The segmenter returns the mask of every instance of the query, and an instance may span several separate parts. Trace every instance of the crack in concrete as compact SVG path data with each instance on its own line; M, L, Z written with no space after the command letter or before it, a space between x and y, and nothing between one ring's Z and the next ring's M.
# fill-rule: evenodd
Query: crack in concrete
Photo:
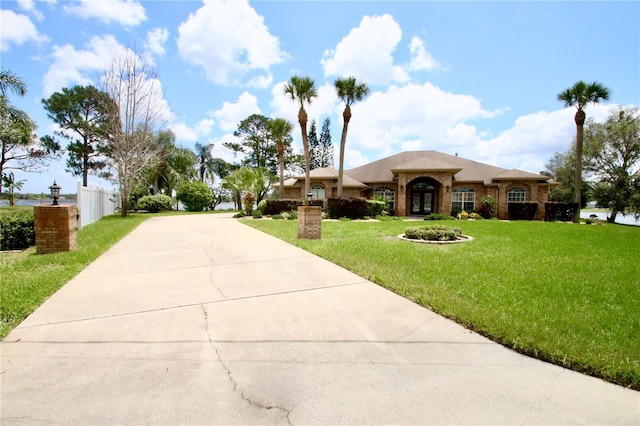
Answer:
M201 305L203 312L205 323L205 330L209 342L215 353L219 363L225 371L230 382L233 386L233 392L239 393L241 399L251 406L267 410L276 409L282 411L286 416L287 423L292 426L293 424L290 419L291 411L283 407L277 406L269 406L261 404L253 400L249 397L245 395L244 391L238 389L238 384L234 377L230 368L225 364L219 351L215 344L215 341L212 337L209 328L209 324L208 313L204 305Z

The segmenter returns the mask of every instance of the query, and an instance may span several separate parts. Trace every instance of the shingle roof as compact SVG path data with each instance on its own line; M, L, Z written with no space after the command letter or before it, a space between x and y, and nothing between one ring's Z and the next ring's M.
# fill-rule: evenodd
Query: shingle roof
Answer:
M332 168L318 168L310 171L310 179L338 179L338 171ZM343 172L343 187L348 187L363 188L367 186L363 183L355 179ZM285 180L285 186L294 186L297 181L304 181L306 175L302 174Z
M545 177L548 179L550 178L545 176L515 169L510 170L506 171L500 175L494 176L493 180L539 180Z
M344 172L351 177L365 183L374 183L394 182L394 171L423 170L458 170L454 175L456 182L482 182L489 185L495 177L503 175L510 171L506 169L431 150L424 151L405 151ZM547 176L519 171L518 178L528 179L549 180Z

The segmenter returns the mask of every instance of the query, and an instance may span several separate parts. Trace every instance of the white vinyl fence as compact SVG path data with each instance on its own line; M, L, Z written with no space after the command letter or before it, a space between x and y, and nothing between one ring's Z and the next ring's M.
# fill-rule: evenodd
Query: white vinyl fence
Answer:
M90 185L87 187L82 186L82 182L78 182L77 191L77 207L79 211L78 229L100 219L104 216L114 214L121 204L120 199L120 194L113 190L109 190L99 187L94 187Z

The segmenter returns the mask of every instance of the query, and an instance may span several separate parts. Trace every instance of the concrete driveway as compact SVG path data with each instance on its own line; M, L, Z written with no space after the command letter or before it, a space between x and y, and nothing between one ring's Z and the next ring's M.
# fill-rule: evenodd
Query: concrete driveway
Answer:
M49 299L3 341L0 374L1 424L165 424L546 424L640 424L640 393L519 355L331 263L242 224L226 214L164 217L148 219Z

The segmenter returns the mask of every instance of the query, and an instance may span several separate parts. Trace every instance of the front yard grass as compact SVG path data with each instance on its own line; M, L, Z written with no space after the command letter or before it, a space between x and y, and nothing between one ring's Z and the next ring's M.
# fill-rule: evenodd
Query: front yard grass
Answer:
M38 255L35 246L21 252L0 252L0 268L2 275L0 281L0 339L4 338L8 333L62 286L81 271L101 254L150 216L141 214L132 214L125 218L115 215L106 217L79 230L77 234L77 250L73 251Z
M407 227L420 224L415 222L322 222L322 240L298 240L296 221L256 220L247 219L245 223L323 257L407 298L519 352L640 391L640 249L640 228L620 225L579 225L562 223L479 221L441 222L462 228L463 233L474 237L473 241L454 245L438 246L407 242L396 238Z

